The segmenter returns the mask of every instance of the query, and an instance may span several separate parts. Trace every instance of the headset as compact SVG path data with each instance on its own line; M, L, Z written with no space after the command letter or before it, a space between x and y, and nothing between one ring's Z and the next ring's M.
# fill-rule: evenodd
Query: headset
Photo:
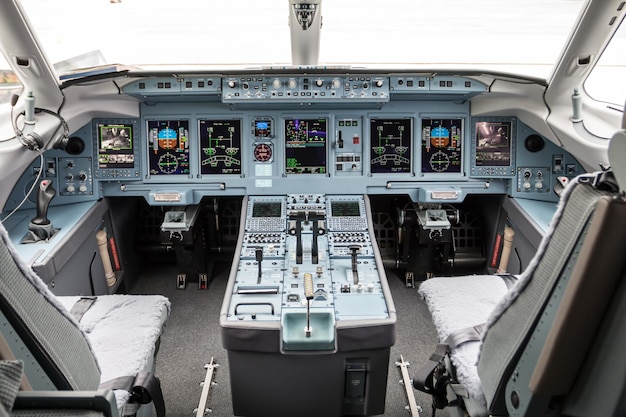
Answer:
M13 114L13 109L19 99L19 95L13 95L11 101L11 120L13 129L18 140L23 146L32 151L41 151L45 145L42 137L34 131L35 121L35 112L44 112L52 115L58 118L63 128L63 132L53 145L55 149L63 149L67 146L69 134L69 129L65 120L58 114L46 109L39 109L35 108L35 99L32 92L29 90L24 98L25 104L25 110L17 115L14 119ZM22 115L24 115L24 128L20 130L17 126L16 120Z

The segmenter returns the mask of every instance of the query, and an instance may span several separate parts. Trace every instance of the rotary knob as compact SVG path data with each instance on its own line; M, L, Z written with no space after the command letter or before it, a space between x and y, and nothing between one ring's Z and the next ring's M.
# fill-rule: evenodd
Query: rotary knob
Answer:
M323 85L323 80L321 79L317 79L315 82L316 86L318 87L322 87Z
M274 79L272 85L274 89L277 89L281 88L282 84L281 80L279 79Z
M292 78L290 78L288 82L288 87L291 89L293 89L297 87L297 83L296 79Z

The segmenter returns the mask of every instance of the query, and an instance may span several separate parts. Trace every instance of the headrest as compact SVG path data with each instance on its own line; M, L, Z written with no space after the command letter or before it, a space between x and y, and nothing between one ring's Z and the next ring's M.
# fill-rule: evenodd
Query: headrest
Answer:
M610 165L618 184L620 191L626 191L626 164L623 162L626 161L626 110L623 117L621 130L615 133L611 139L608 149L608 154Z

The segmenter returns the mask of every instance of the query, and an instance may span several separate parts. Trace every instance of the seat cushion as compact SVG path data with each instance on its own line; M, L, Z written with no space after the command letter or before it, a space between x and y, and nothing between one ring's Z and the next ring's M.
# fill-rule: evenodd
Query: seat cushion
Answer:
M141 371L152 371L158 341L170 312L170 303L167 298L159 295L99 295L93 304L85 313L80 321L80 327L86 334L101 371L101 383L122 376L135 375ZM69 311L80 297L70 296L59 296L59 301ZM128 395L121 392L115 391L119 409L128 399Z
M432 278L421 283L418 292L424 298L431 313L439 341L443 342L449 335L457 330L485 323L495 307L508 291L507 287L502 278L496 275L473 275L469 276ZM480 350L480 342L471 342L462 345L451 351L450 358L455 369L456 380L467 388L470 399L465 403L471 416L484 415L487 409L476 367Z

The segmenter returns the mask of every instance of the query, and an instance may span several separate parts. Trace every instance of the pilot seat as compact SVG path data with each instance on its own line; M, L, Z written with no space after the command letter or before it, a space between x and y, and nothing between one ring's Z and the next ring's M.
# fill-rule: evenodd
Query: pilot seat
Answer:
M103 415L134 415L142 404L153 402L159 417L165 414L159 380L152 373L159 340L170 312L170 301L161 295L107 295L95 297L56 297L35 273L19 257L4 227L0 222L0 360L20 375L22 366L24 376L21 386L34 405L53 404L55 398L67 405L74 399L92 395L87 403L93 405L96 397L103 401L113 400L112 408ZM141 407L140 415L151 415L152 407ZM0 383L4 388L7 374L0 371ZM10 412L13 402L4 402L5 411ZM113 392L114 398L107 394Z
M564 191L550 227L532 260L522 274L507 280L497 275L482 275L431 278L422 283L418 291L424 298L431 313L440 342L427 362L418 369L413 380L414 387L433 396L433 412L446 407L451 415L491 416L626 416L626 360L622 352L626 341L626 232L626 168L623 164L626 154L626 116L623 128L613 136L609 148L611 171L582 175L571 181ZM507 282L514 281L509 289Z

